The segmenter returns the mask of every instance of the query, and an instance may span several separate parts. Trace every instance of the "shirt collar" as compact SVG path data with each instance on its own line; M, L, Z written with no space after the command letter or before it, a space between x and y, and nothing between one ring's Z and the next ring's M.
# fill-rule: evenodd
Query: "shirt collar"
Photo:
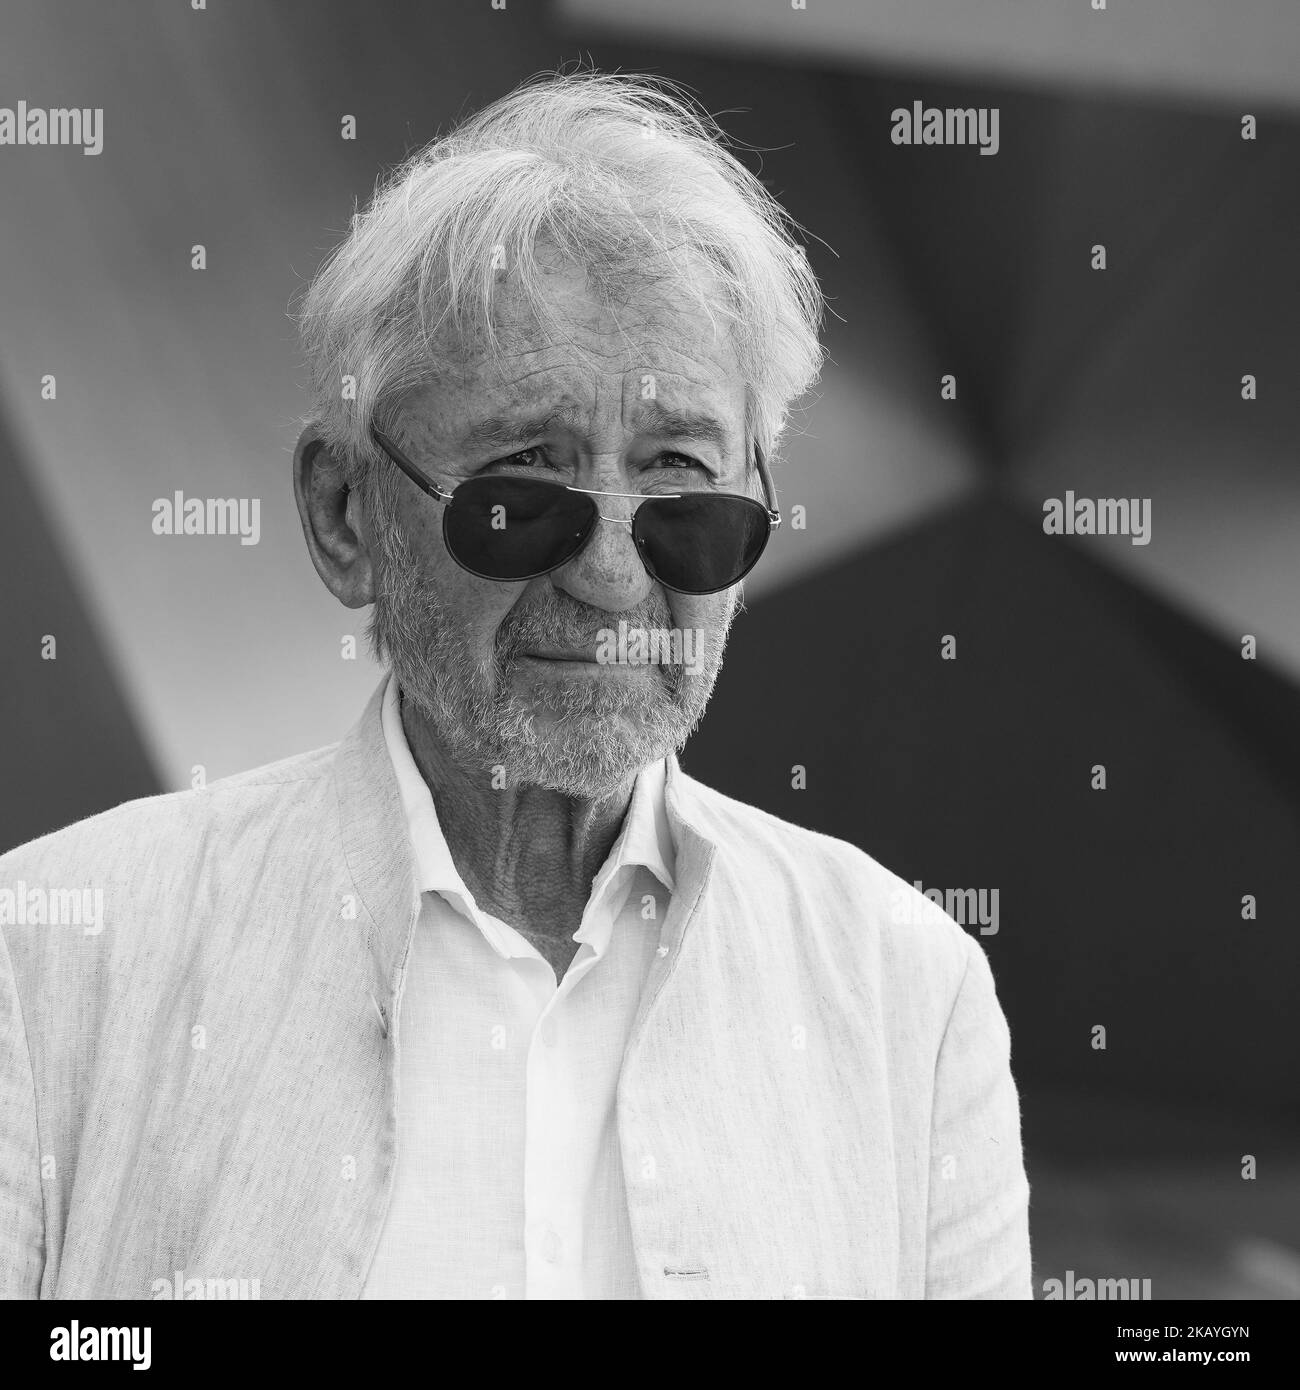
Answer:
M671 893L675 887L673 865L675 857L666 806L666 769L664 760L649 764L638 776L620 834L595 883L626 865L640 865L650 870Z
M397 781L400 800L410 837L414 861L416 887L419 892L451 890L468 899L468 893L456 868L438 821L434 802L430 791L416 765L402 726L397 681L390 675L384 691L381 715L384 739Z
M479 910L456 867L439 822L432 794L415 762L402 725L397 680L390 673L382 696L381 721L384 740L393 769L413 854L416 891L437 892L459 907L502 955L516 954L495 918ZM620 834L592 884L592 902L609 889L620 869L642 865L671 892L675 889L675 851L666 802L667 765L662 760L648 765L638 776Z

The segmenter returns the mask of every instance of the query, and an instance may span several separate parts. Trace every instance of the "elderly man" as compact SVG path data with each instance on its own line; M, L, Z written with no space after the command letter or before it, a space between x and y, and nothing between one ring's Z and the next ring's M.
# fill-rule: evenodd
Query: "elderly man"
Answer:
M687 778L675 758L706 707L744 578L781 518L768 464L792 403L816 377L821 294L776 205L689 104L663 83L589 73L537 81L488 108L397 170L314 281L300 312L315 405L295 455L295 488L311 562L342 605L373 608L371 639L389 674L343 742L208 787L127 805L22 848L0 862L0 883L102 889L105 926L95 934L11 923L0 962L0 1289L11 1296L196 1297L225 1280L273 1298L1028 1298L1027 1196L1008 1037L984 953L952 920L913 911L914 892L860 851L737 803Z

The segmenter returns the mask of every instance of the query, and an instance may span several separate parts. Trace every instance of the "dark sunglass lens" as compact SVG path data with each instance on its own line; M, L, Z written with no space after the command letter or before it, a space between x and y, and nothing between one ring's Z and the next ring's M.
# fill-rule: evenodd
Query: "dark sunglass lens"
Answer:
M692 594L706 594L724 589L739 581L755 565L767 542L770 531L767 510L757 502L743 497L702 493L673 498L651 498L637 508L634 535L653 575L669 588Z
M578 552L594 524L596 510L590 497L544 480L492 475L469 480L456 488L444 514L444 536L449 550L458 562L476 575L499 580L522 580L546 573Z

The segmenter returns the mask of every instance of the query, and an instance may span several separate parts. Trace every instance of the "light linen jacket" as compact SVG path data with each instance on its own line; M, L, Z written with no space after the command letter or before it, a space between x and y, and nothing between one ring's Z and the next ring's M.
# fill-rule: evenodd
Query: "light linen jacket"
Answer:
M261 1298L358 1298L375 1254L393 1184L398 1096L395 1023L418 908L409 840L379 720L382 685L343 742L192 791L129 802L0 857L0 901L37 890L103 889L103 928L11 923L0 928L0 1296L150 1299L202 1281L257 1280ZM649 1298L1030 1298L1026 1181L1007 1030L983 949L948 917L919 926L898 905L916 892L851 845L795 827L696 783L670 762L666 793L679 879L623 1061L616 1111L642 1292Z

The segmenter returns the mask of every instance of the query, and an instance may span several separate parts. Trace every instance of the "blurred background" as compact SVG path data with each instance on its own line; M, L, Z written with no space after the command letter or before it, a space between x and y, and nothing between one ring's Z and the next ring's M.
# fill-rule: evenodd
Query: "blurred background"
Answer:
M307 561L291 496L290 457L305 399L289 305L387 166L535 72L575 60L682 81L752 153L743 156L808 232L808 253L832 301L825 378L799 415L777 468L784 508L804 507L805 528L783 527L751 582L713 708L683 760L694 776L787 818L849 840L925 888L998 890L998 932L982 936L1010 1022L1024 1112L1036 1278L1151 1278L1154 1297L1300 1297L1300 1044L1295 1023L1300 941L1300 468L1300 7L1290 0L963 0L657 0L485 1L183 0L8 0L0 24L0 105L103 107L103 153L0 146L0 851L129 798L215 778L338 739L377 683L358 616L331 601ZM261 542L153 535L153 500L185 496L260 498ZM1000 151L893 145L890 111L924 105L1000 109ZM1151 499L1152 538L1044 536L1042 503L1065 494Z

